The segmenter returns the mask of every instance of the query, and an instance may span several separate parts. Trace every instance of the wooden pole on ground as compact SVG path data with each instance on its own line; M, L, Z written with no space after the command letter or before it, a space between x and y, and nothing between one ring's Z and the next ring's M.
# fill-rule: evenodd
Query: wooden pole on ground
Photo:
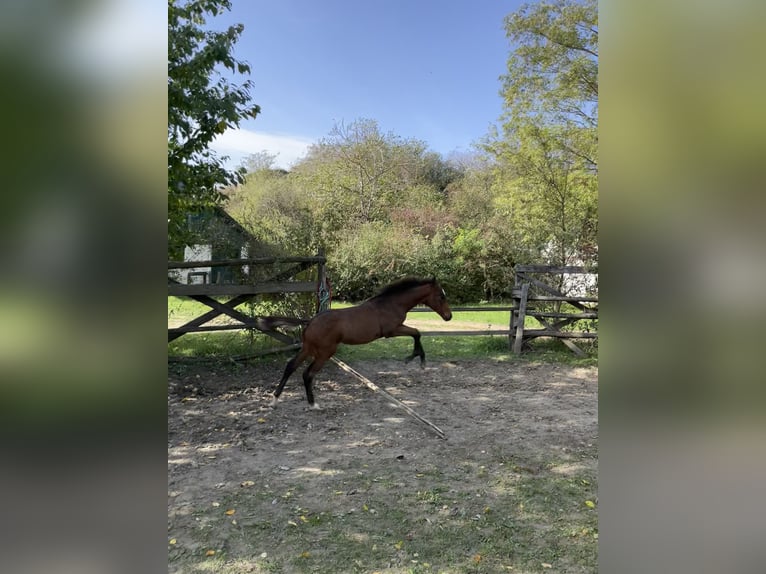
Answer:
M369 379L349 366L349 365L333 356L331 360L335 362L337 365L357 378L369 388L375 392L379 392L391 402L402 409L417 420L423 423L435 431L439 438L446 439L444 432L438 427L417 413L408 406L374 383Z

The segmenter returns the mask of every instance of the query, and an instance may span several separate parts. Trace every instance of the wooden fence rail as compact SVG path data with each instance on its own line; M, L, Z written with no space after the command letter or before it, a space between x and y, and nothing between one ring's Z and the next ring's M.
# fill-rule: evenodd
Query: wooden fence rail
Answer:
M303 256L268 257L212 260L198 261L168 261L168 269L184 269L200 267L233 266L262 265L266 264L287 263L298 263L323 264L327 261L324 256L319 255L315 256Z

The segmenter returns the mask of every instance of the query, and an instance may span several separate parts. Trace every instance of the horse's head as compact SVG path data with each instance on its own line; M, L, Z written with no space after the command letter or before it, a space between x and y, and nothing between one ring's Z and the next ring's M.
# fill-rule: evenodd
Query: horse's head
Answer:
M425 304L441 316L446 322L452 319L452 313L444 290L434 277L431 282L431 288L423 304Z

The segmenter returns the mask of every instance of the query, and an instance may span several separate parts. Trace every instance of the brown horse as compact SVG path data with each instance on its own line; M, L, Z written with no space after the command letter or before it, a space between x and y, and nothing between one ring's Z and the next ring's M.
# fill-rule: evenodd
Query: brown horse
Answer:
M425 363L425 353L420 342L420 333L417 329L403 325L408 311L417 305L424 304L436 312L447 322L453 317L444 291L435 278L427 279L406 278L387 286L377 295L354 307L325 311L313 317L308 323L302 335L302 347L298 354L288 362L279 384L274 392L272 406L276 406L277 401L289 377L309 356L314 360L302 374L308 403L313 408L317 408L313 393L313 378L328 359L334 355L339 344L365 344L383 337L410 336L415 340L412 354L404 360L408 362L419 355L422 369Z

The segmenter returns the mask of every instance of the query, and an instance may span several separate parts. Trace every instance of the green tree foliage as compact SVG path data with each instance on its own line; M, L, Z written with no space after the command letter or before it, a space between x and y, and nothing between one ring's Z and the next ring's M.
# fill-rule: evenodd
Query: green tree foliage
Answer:
M579 261L594 263L597 256L596 242L597 220L598 16L596 0L554 0L526 6L505 18L507 35L515 47L508 60L508 72L503 79L504 114L500 133L490 137L486 148L497 158L499 167L505 172L498 180L505 180L504 194L500 201L514 232L514 241L527 252L527 259L563 264Z
M168 247L170 256L178 256L184 245L193 241L187 223L187 216L222 203L225 198L220 189L241 182L242 170L231 171L224 168L223 159L208 149L214 138L229 128L238 127L242 119L256 116L261 109L250 101L251 82L247 81L238 86L231 83L222 73L226 70L235 74L250 74L250 65L233 57L233 47L245 28L240 24L231 26L225 31L212 31L205 28L207 17L214 17L231 8L230 0L189 0L185 2L168 0Z
M370 222L387 220L389 211L396 206L405 204L423 178L426 167L425 144L415 140L405 140L394 135L382 133L374 120L360 119L346 125L341 123L335 126L328 136L310 148L306 158L296 166L295 171L301 178L304 186L311 191L315 211L322 220L325 240L331 245L339 231Z
M509 122L516 116L537 124L568 127L593 128L597 126L598 78L598 14L596 0L549 0L539 3L526 5L517 12L510 14L505 20L506 34L516 47L508 60L508 72L503 79L503 94ZM583 141L561 143L578 153L592 165L597 163L590 143Z
M232 196L229 203L231 211L248 229L253 236L264 245L270 245L273 254L314 254L322 246L316 221L316 215L312 210L309 196L294 175L278 169L261 169L248 174L247 180Z

